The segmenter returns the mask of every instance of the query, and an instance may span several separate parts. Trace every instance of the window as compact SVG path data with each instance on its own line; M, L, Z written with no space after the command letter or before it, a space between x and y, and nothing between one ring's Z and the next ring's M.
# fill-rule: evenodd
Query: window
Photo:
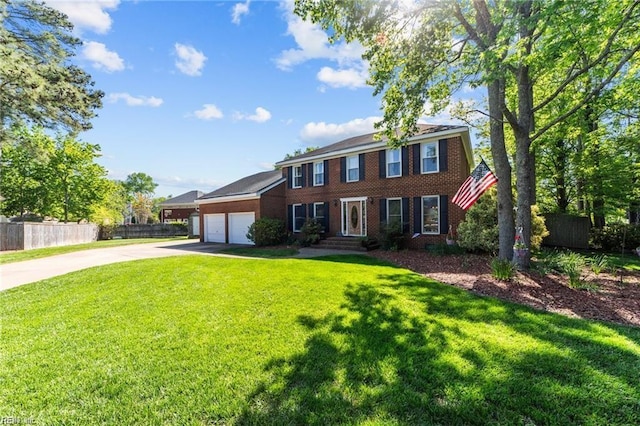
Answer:
M402 199L398 198L396 199L387 199L387 224L390 226L398 226L402 227Z
M439 234L439 196L426 196L422 198L422 234Z
M359 180L359 158L356 154L355 156L351 156L346 158L347 172L347 182L354 182Z
M422 173L433 173L439 171L438 164L438 144L439 143L435 142L422 143L421 157L422 163Z
M292 169L293 174L292 185L293 188L301 188L302 186L302 166L293 166Z
M324 162L318 162L313 164L313 172L314 176L313 178L314 186L320 186L324 185Z
M305 206L302 204L293 204L293 232L300 232L301 229L306 219L306 215Z
M386 151L387 165L387 177L396 177L401 176L401 149L390 149Z
M314 203L313 207L314 211L313 212L313 216L316 220L319 223L324 227L326 222L325 221L325 204L323 203Z

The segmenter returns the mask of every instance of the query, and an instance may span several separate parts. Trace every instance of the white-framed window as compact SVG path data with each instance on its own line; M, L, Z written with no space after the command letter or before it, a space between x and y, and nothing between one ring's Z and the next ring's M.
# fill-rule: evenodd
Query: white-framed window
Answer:
M387 149L386 154L386 160L387 170L386 177L398 177L402 175L401 166L402 162L401 153L401 149Z
M293 166L292 169L292 187L295 188L301 188L302 186L302 178L303 180L302 171L302 167L303 166L299 165L297 166Z
M316 220L319 223L324 225L325 221L325 203L314 203L313 208L313 216Z
M421 145L421 164L422 168L421 171L424 175L424 173L434 173L439 171L439 161L438 142L426 142Z
M398 226L402 227L402 198L391 198L387 200L387 225L392 226L398 225Z
M436 196L422 196L422 234L439 234L439 196L435 195Z
M292 206L293 218L292 216L293 224L293 232L300 232L301 229L306 219L304 205L302 204L295 204Z
M347 182L354 182L359 180L359 155L351 156L346 158L347 174Z
M313 164L313 178L314 186L320 186L324 185L324 162L320 161L322 162L317 162Z

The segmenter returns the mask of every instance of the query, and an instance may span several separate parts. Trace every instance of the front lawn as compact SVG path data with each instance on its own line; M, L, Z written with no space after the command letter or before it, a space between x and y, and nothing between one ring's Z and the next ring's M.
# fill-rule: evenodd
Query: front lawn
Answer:
M316 259L238 259L203 256L183 256L107 265L1 292L0 417L32 419L35 424L473 424L637 424L640 414L640 329L569 318L477 296L363 256L339 256Z

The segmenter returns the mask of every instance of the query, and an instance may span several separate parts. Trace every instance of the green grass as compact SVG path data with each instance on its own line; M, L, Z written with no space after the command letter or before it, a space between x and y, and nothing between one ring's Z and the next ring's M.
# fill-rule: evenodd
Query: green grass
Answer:
M0 292L1 347L0 374L0 417L32 418L36 424L252 424L261 425L306 424L317 425L338 424L536 424L631 425L640 420L640 329L568 318L477 296L363 256L339 256L316 259L238 259L201 256L185 256L108 265Z
M290 257L297 254L298 250L294 248L270 247L233 247L219 251L220 253L240 256L264 258L271 258Z
M186 242L186 237L173 237L169 238L148 238L122 239L104 240L83 244L35 249L22 251L0 252L0 264L4 264L36 259L51 256L85 250L137 244L180 240L184 239Z

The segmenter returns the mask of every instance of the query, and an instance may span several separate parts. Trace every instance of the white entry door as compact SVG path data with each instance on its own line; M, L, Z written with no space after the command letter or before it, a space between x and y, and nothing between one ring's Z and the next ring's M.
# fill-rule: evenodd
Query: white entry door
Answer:
M207 242L226 243L225 228L225 214L204 214L204 241Z
M255 212L245 212L241 213L229 213L229 242L235 244L254 244L246 237L249 227L255 222Z

